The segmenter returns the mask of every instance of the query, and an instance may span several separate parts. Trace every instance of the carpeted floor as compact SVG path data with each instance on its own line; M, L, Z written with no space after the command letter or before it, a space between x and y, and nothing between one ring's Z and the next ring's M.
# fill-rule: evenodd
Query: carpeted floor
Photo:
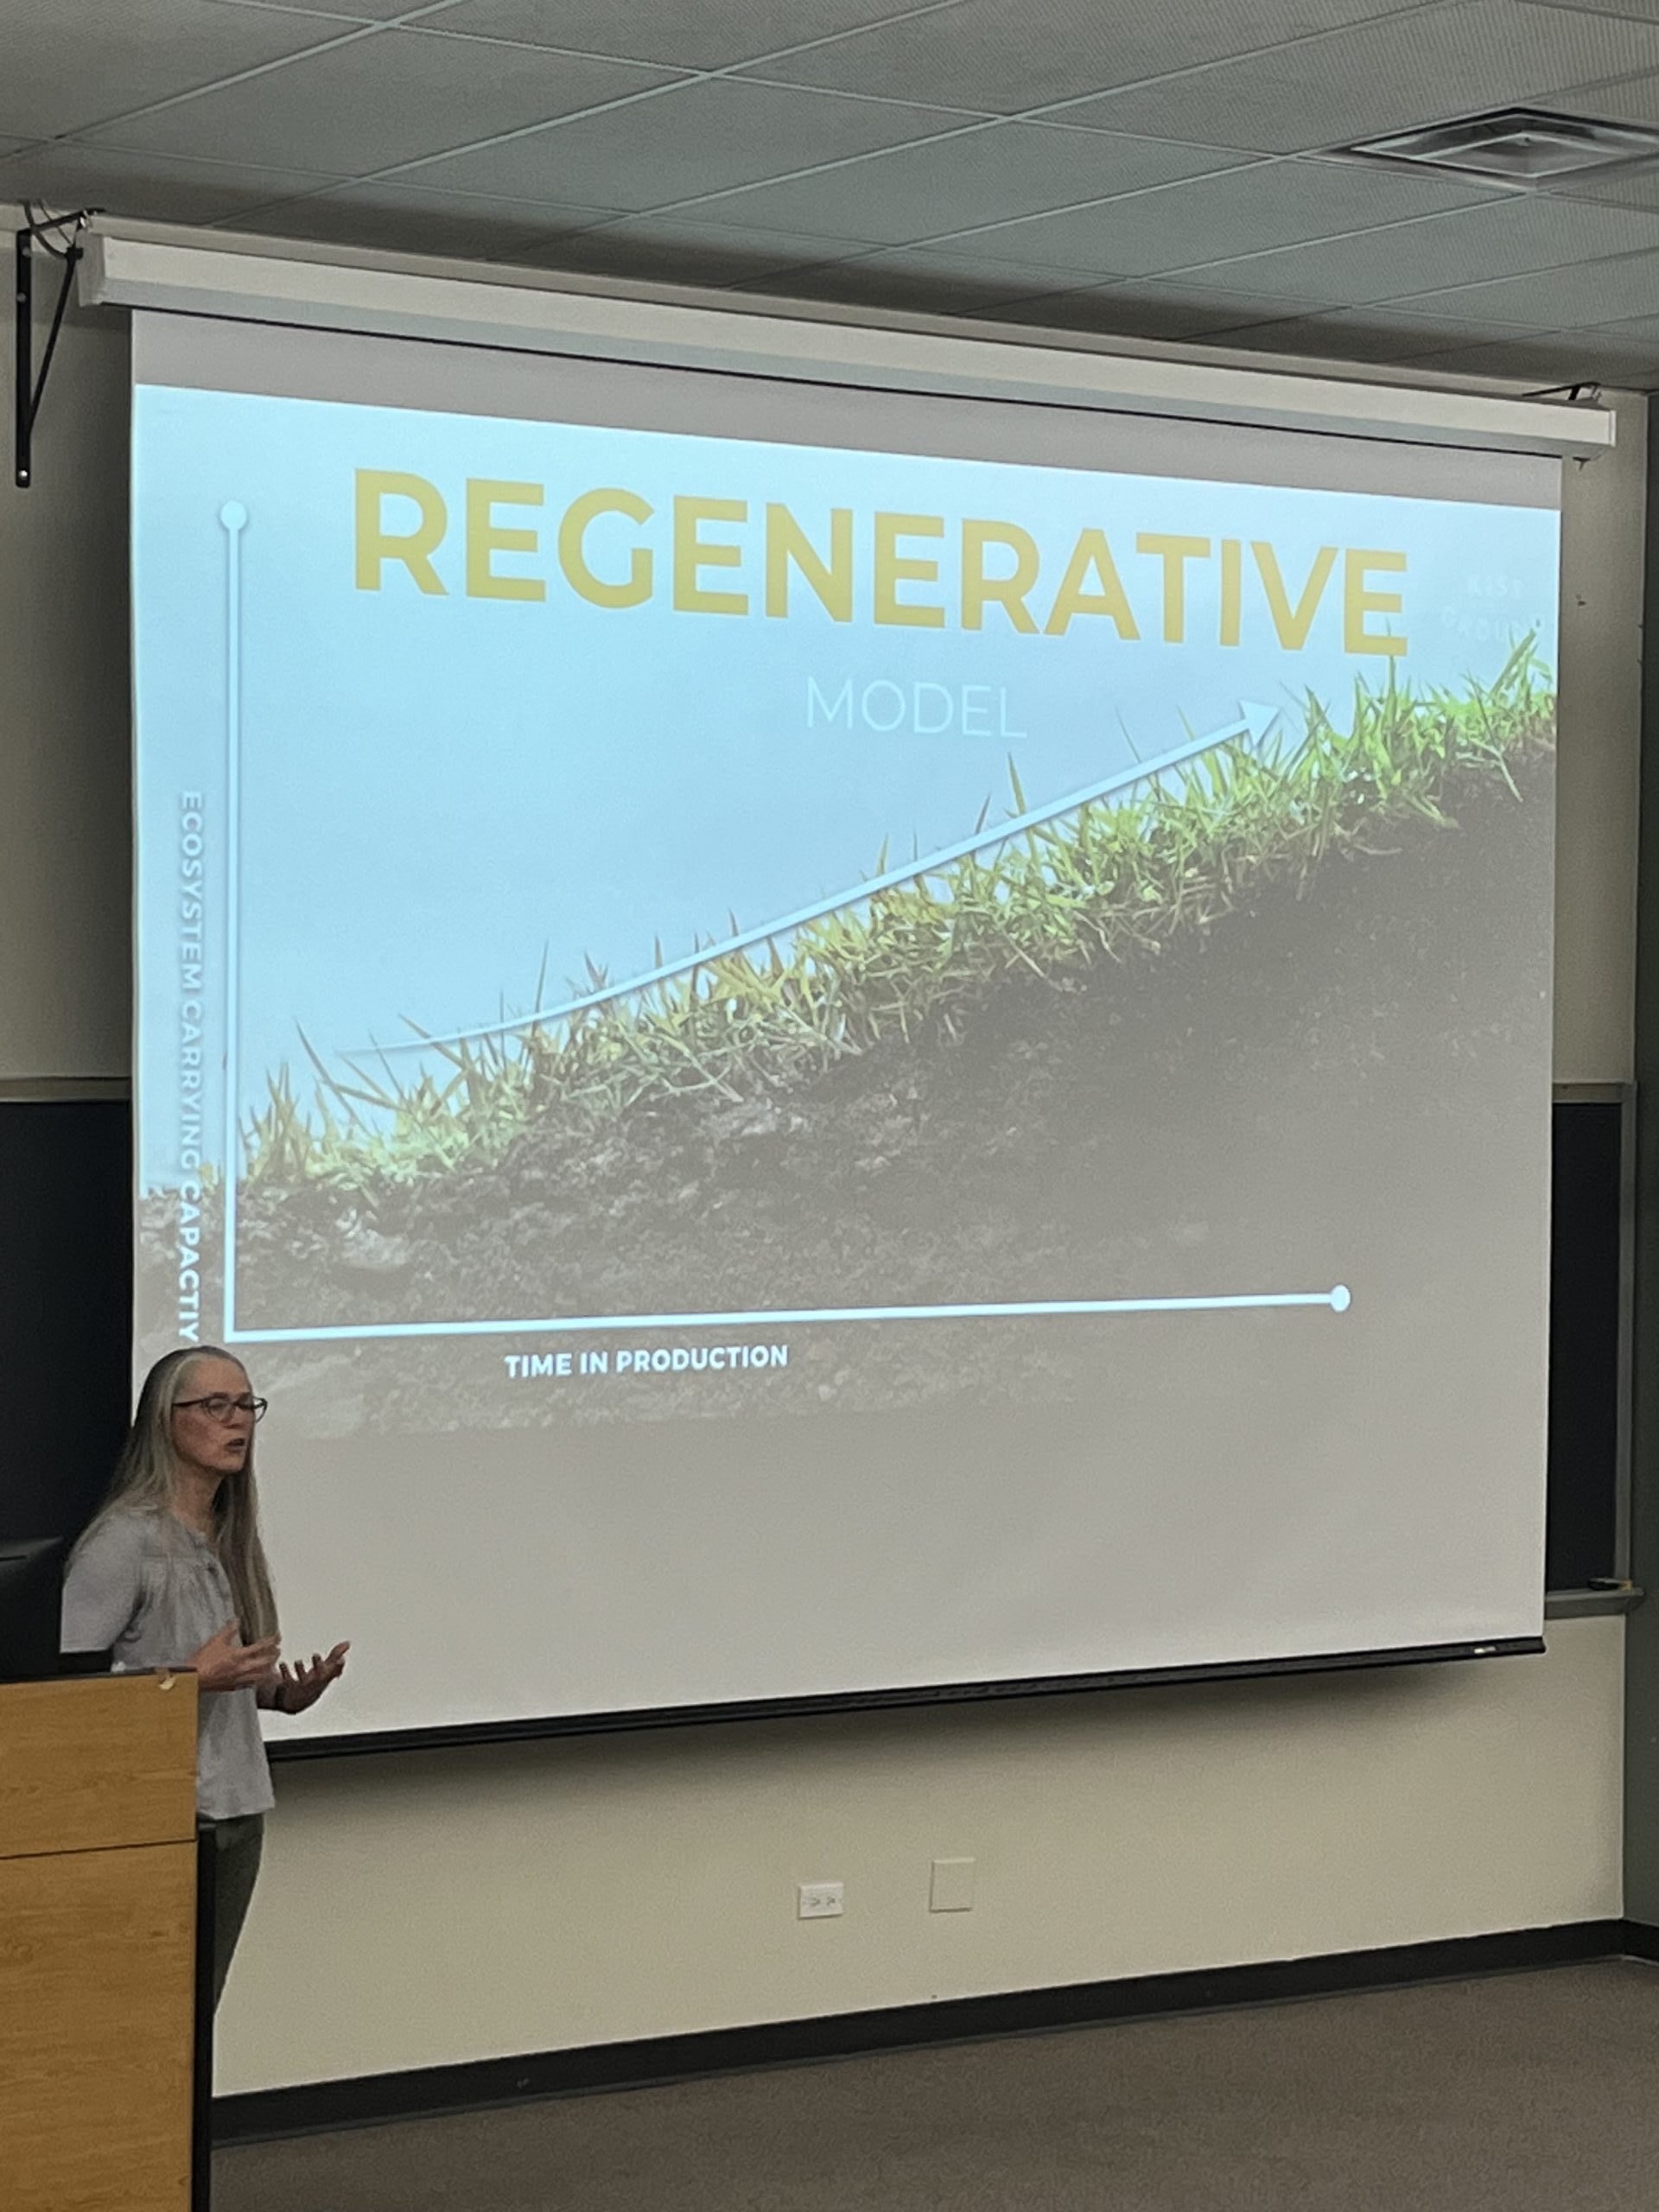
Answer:
M1659 2199L1659 1968L1611 1963L1239 2012L1038 2036L542 2103L224 2151L215 2161L215 2212L1649 2212Z

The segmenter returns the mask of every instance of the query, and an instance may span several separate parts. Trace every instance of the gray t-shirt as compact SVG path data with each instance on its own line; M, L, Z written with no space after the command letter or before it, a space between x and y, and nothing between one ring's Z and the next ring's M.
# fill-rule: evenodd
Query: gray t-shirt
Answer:
M111 1650L118 1671L184 1666L198 1649L237 1615L230 1580L212 1543L168 1511L119 1510L98 1523L72 1557L63 1591L62 1640L65 1650ZM202 1694L199 1709L197 1804L202 1818L217 1821L265 1813L274 1802L254 1690L248 1688Z

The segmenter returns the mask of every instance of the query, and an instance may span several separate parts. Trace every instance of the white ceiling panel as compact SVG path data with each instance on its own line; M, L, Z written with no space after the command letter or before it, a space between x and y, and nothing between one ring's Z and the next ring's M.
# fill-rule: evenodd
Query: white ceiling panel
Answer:
M455 0L421 21L434 30L672 64L695 69L716 69L882 21L904 11L907 0Z
M1287 152L1341 146L1360 138L1497 105L1540 99L1592 80L1659 67L1659 25L1508 0L1470 0L1468 4L1433 8L1389 17L1274 54L1182 75L1066 109L1067 119L1174 139Z
M1659 376L1659 350L1609 341L1598 332L1562 331L1515 337L1512 340L1411 356L1405 365L1450 374L1517 378L1530 381L1537 390L1556 390L1574 383L1602 383L1635 389L1649 389Z
M137 220L169 220L209 225L325 185L327 179L292 170L125 154L69 145L33 148L0 164L0 200L29 200L57 213L87 207Z
M1550 195L1643 211L1659 212L1659 166L1644 164L1634 167L1616 166L1604 173L1592 171L1578 181L1569 181L1552 189Z
M1052 265L1080 269L1101 278L1160 274L1174 268L1228 259L1294 238L1316 241L1381 225L1476 205L1491 197L1478 188L1434 178L1370 170L1351 163L1272 162L1083 209L1032 219L974 235L974 251L1002 259L1032 258ZM1255 289L1236 271L1217 279L1221 289Z
M1203 282L1246 288L1324 307L1371 303L1502 278L1511 279L1517 321L1528 321L1523 287L1538 272L1643 252L1659 241L1650 219L1631 211L1529 195L1411 225L1392 226L1335 240L1237 258L1206 268Z
M489 262L524 260L563 237L606 220L611 210L533 205L468 195L448 195L378 186L353 188L349 194L336 189L245 213L222 226L270 237L302 238L407 253L422 253Z
M386 22L416 11L422 0L214 0L214 4L247 9L272 10L364 22ZM429 0L429 4L436 4L436 0Z
M797 83L894 97L930 99L1010 113L1234 56L1393 12L1413 0L1220 0L1220 4L1179 6L1163 0L959 0L944 16L918 15L776 62L756 65L756 73Z
M866 251L864 241L798 238L759 228L711 228L696 223L660 217L632 217L615 220L528 257L537 264L576 272L656 283L722 287L755 279L777 283L779 289L790 273L815 263Z
M1659 346L1628 345L1611 339L1602 331L1582 333L1568 330L1556 334L1564 359L1573 359L1581 345L1592 365L1593 377L1601 384L1632 390L1650 389L1659 379ZM1580 372L1575 366L1557 382L1578 382ZM1427 365L1440 366L1438 360Z
M1346 310L1237 325L1211 334L1221 345L1324 359L1386 365L1433 350L1515 342L1516 333L1499 325L1400 313L1386 308Z
M686 83L659 97L425 165L410 181L523 197L588 201L600 196L634 211L661 207L952 129L951 118L925 109L778 89L718 78Z
M850 235L895 244L1151 187L1238 165L1241 156L1205 149L1033 124L995 124L878 155L791 181L763 184L708 204L707 215L713 220L758 221L796 232Z
M4 0L0 9L0 131L39 139L64 134L325 42L358 35L351 23L297 14L226 7L208 0ZM290 156L279 166L300 166Z
M1594 334L1599 341L1616 346L1651 346L1659 352L1659 315L1648 315L1598 327Z
M1246 322L1256 324L1271 316L1277 303L1243 294L1212 291L1196 284L1143 283L1087 287L1027 301L1001 310L989 310L992 318L1100 335L1126 335L1174 342L1209 336Z
M646 91L671 79L670 73L629 64L559 55L394 29L360 35L351 43L121 123L97 134L100 142L131 149L222 157L233 148L245 159L347 175L363 174Z
M1587 114L1649 125L1659 125L1659 73L1646 72L1604 84L1587 85L1562 95L1557 105L1566 112Z
M1426 294L1412 301L1414 309L1435 314L1449 313L1533 329L1582 328L1659 314L1659 249L1639 254L1573 264L1525 276L1465 285L1453 293Z
M1647 22L1659 22L1659 0L1548 0L1548 3L1586 13L1605 13Z
M0 195L369 248L1071 329L1452 370L1659 384L1659 162L1532 191L1314 157L1353 137L1518 100L1659 126L1659 0L0 0Z
M913 254L883 253L856 260L837 262L794 272L779 283L748 281L732 289L779 291L786 296L844 305L974 316L994 306L1033 296L1043 286L1028 278L1021 282L1013 270L953 274L942 264L927 264Z
M1014 268L1005 263L988 260L971 251L971 241L967 248L916 246L861 251L860 258L885 270L907 270L925 283L981 290L988 296L1029 298L1039 295L1057 296L1078 288L1077 272L1028 264Z

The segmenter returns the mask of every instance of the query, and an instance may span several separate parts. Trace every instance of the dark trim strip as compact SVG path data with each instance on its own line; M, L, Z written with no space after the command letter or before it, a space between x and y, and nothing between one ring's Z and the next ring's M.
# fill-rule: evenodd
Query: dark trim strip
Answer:
M1645 1600L1646 1591L1633 1583L1610 1583L1552 1593L1546 1599L1546 1620L1550 1621L1630 1613Z
M191 2176L190 2212L211 2212L213 2145L215 2123L213 2094L214 1991L214 1929L217 1859L215 1838L212 1826L199 1824L197 1831Z
M266 1747L273 1760L303 1759L588 1734L845 1713L1288 1676L1543 1653L1542 1637L1523 1637L1480 1643L1468 1643L1200 1666L1142 1669L1056 1677L912 1687L822 1695L644 1709L292 1739L275 1738Z
M1659 1929L1632 1930L1609 1919L1303 1959L1067 1986L513 2056L232 2095L216 2101L213 2133L219 2144L247 2142L556 2096L643 2088L680 2080L901 2050L1313 1998L1602 1960L1630 1955L1637 1938L1649 1940L1659 1955Z
M54 1103L65 1101L100 1100L124 1101L131 1096L131 1083L125 1075L22 1077L0 1077L0 1104Z

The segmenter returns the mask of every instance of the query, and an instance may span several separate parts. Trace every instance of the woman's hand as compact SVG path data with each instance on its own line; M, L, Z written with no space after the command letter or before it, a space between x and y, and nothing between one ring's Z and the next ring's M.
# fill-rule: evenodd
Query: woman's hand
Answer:
M253 1688L257 1693L265 1689L278 1679L279 1638L272 1637L246 1646L240 1643L237 1624L230 1622L199 1649L186 1663L197 1673L200 1691L203 1694Z
M272 1704L276 1709L289 1715L302 1713L315 1704L329 1686L342 1675L350 1646L348 1642L337 1644L326 1657L315 1654L308 1663L283 1664L276 1670Z

